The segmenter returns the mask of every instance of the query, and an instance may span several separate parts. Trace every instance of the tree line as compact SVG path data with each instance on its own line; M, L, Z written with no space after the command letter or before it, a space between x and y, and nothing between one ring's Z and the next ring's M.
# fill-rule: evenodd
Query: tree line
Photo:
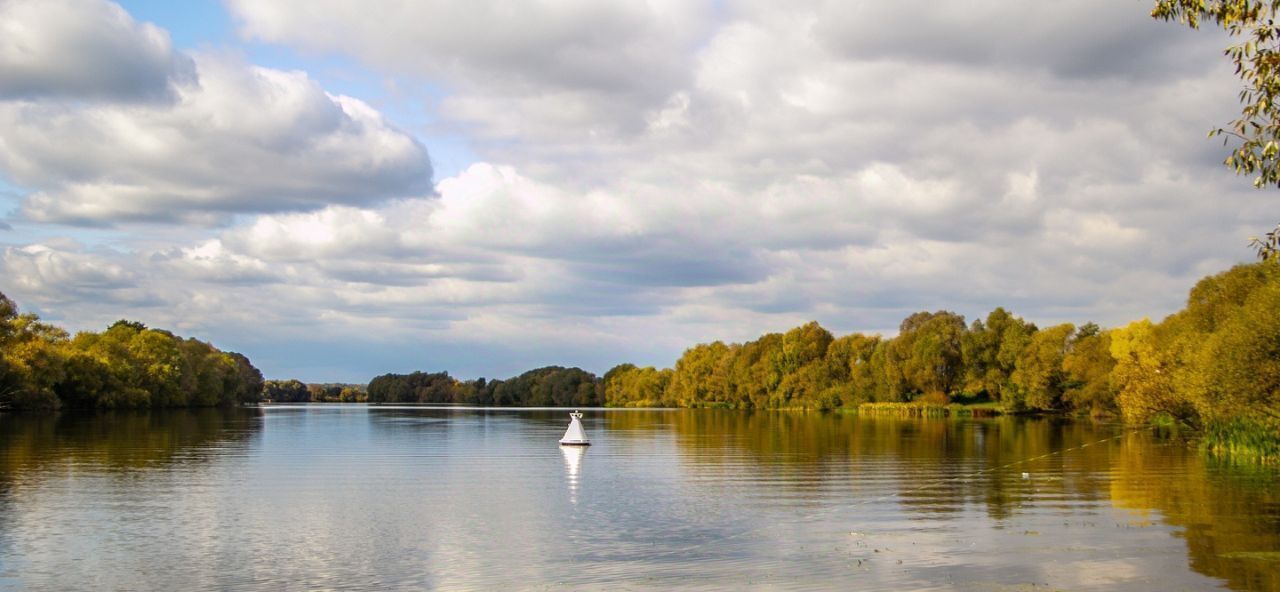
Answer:
M0 293L0 408L38 409L215 406L257 401L262 391L263 375L242 354L221 351L208 343L121 319L101 333L81 332L72 337L63 329L40 321L37 315L19 312L14 302Z
M1114 410L1114 393L1109 379L1114 362L1109 353L1110 334L1091 322L1080 327L1064 324L1043 329L999 307L983 318L967 325L963 316L949 311L917 312L903 320L896 338L858 333L837 337L814 321L783 333L770 333L745 343L703 343L686 350L672 369L659 369L624 364L611 369L604 378L606 404L617 406L709 406L746 409L817 409L855 408L866 402L921 402L945 404L953 400L994 401L1008 411L1056 411L1071 408L1103 413Z
M1042 328L1000 307L968 324L963 316L949 311L919 312L906 317L893 338L857 333L837 337L815 322L743 343L710 342L689 347L671 368L640 367L625 362L600 377L578 368L544 367L507 380L456 380L446 372L381 375L368 383L368 402L541 406L713 407L744 409L852 409L869 402L931 403L990 402L1007 412L1080 413L1142 422L1160 417L1197 427L1240 421L1274 425L1280 416L1280 264L1266 261L1238 267L1201 280L1191 291L1185 308L1157 324L1145 319L1107 330L1094 323L1059 324Z
M1145 319L1112 329L1067 323L1041 328L999 307L968 325L963 316L947 311L914 313L901 322L899 334L892 338L857 333L836 337L815 322L739 344L709 343L690 347L669 370L621 364L604 375L604 403L613 406L714 406L749 409L827 409L855 407L864 402L906 402L993 401L1007 411L1080 412L1101 415L1117 414L1132 422L1164 417L1194 426L1237 421L1272 424L1280 419L1280 265L1266 261L1238 267L1201 280L1191 291L1185 308L1157 324Z
M1191 290L1186 307L1157 324L1145 319L1112 329L1066 323L1042 328L1000 307L971 323L952 311L918 312L903 320L895 337L855 333L838 337L815 322L743 343L706 342L687 349L670 369L619 364L600 377L579 368L547 366L504 380L457 380L446 372L381 375L362 389L354 385L308 385L296 380L267 382L244 356L129 321L119 321L102 333L82 332L73 337L30 314L19 314L14 303L0 294L0 406L37 408L202 406L268 399L279 402L330 401L525 406L721 407L743 409L839 409L870 402L935 403L989 401L1009 412L1059 412L1116 415L1137 423L1161 417L1194 426L1280 424L1280 283L1280 263L1265 260L1204 278Z
M603 384L597 376L579 368L549 366L528 371L518 376L504 380L479 378L474 380L458 380L443 372L434 373L416 372L409 374L385 374L372 379L367 388L368 403L431 403L500 406L599 406L603 404Z
M360 385L337 383L308 384L295 379L288 380L268 380L264 382L262 392L262 400L279 403L324 402L342 402L346 403L366 401L365 385Z

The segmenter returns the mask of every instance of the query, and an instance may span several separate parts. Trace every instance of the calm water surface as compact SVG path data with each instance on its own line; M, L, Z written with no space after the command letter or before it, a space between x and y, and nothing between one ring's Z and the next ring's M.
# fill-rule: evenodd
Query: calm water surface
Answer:
M1273 470L1213 463L1176 436L1090 423L1006 418L991 420L909 420L814 414L717 411L590 410L583 421L594 445L584 450L556 446L569 418L564 410L318 406L37 417L0 414L0 589L96 590L469 589L740 589L1181 590L1236 589L1280 590L1280 474Z

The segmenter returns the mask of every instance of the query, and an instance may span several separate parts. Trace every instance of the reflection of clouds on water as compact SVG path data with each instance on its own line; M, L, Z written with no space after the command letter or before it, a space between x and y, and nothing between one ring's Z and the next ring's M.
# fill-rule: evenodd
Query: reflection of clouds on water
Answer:
M571 503L576 504L579 481L579 477L582 460L585 455L586 448L582 446L566 446L562 445L560 447L565 463Z
M1012 418L971 422L694 410L600 412L608 436L590 447L560 447L560 472L551 445L563 430L562 411L312 406L264 409L253 416L160 412L51 418L0 416L0 589L199 588L267 590L295 587L326 589L615 589L624 583L635 589L850 589L1070 590L1277 589L1274 565L1240 552L1279 548L1267 513L1277 478L1252 472L1228 481L1209 470L1200 451L1136 433L1113 445L1079 447L1113 433L1105 426ZM587 451L592 453L592 492L580 502ZM153 565L184 565L184 570L155 571Z
M1097 588L1102 589L1128 583L1129 584L1150 581L1154 574L1150 573L1150 566L1145 567L1135 560L1119 558L1079 561L1055 564L1046 564L1044 568L1047 577L1070 588ZM1176 570L1182 559L1180 554L1172 557L1168 568Z

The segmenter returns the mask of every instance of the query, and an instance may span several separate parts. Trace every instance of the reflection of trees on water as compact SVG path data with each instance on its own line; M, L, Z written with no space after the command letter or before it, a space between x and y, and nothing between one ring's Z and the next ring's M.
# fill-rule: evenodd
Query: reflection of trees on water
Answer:
M1280 469L1252 466L1229 466L1217 463L1192 447L1171 446L1154 454L1150 453L1150 434L1133 434L1124 439L1115 461L1116 475L1110 486L1110 496L1118 506L1144 514L1157 510L1163 522L1183 528L1179 536L1186 540L1192 568L1201 573L1227 580L1231 589L1280 590L1280 490L1275 486L1280 479Z
M741 463L743 469L794 475L840 476L876 472L898 479L898 497L907 507L930 513L958 512L968 504L984 504L993 519L1005 518L1034 493L1016 478L1023 471L1062 475L1066 478L1038 482L1042 495L1048 487L1081 501L1105 498L1103 484L1113 444L1086 447L1065 456L1053 455L1035 462L1004 466L1106 438L1115 433L1109 427L1080 422L1066 422L1005 417L991 420L909 420L887 417L863 417L839 414L695 410L671 414L636 412L606 415L609 434L669 428L691 462L712 464L734 461L741 453L753 456L753 463ZM792 486L807 487L805 479L781 481Z
M605 415L611 438L637 432L670 429L686 460L709 467L733 465L731 470L788 476L777 481L801 499L817 499L832 491L813 485L814 480L856 484L862 476L893 479L894 497L921 519L947 515L974 506L984 507L991 520L1005 521L1033 503L1042 508L1060 504L1064 512L1093 501L1133 510L1182 529L1194 571L1226 580L1233 589L1280 589L1280 470L1221 465L1207 458L1194 445L1144 429L1122 433L1120 427L1073 421L1006 417L989 420L925 420L809 413L732 412L697 410L672 414L622 413Z
M53 465L87 465L95 468L122 471L152 468L175 462L201 461L213 455L200 453L215 446L244 444L261 431L260 409L234 409L204 408L198 409L123 411L42 415L0 414L0 495L6 494L13 483Z
M27 486L38 484L45 472L61 476L68 467L85 467L92 471L121 472L157 469L176 463L204 462L215 456L213 449L234 446L248 447L248 441L261 433L261 410L237 408L202 408L198 409L119 411L88 413L37 414L0 414L0 533L4 532L13 514L11 506ZM0 536L0 546L7 542Z
M1142 429L1121 434L1118 427L1079 422L1004 417L990 420L911 420L831 414L703 410L671 411L630 410L602 413L591 418L612 443L672 438L692 471L715 472L786 489L784 498L821 505L833 499L854 500L871 493L872 481L916 519L930 520L977 508L998 523L1034 504L1042 510L1060 504L1064 512L1078 512L1081 503L1109 504L1179 528L1194 571L1227 581L1233 589L1280 589L1280 488L1280 470L1225 466L1211 461L1192 446ZM50 415L0 414L0 546L12 503L43 475L80 467L100 472L149 471L183 463L204 463L230 448L247 447L262 431L261 411L236 408ZM374 447L395 447L460 428L452 416L479 413L475 410L383 408L369 411ZM567 418L563 409L514 415L509 411L481 411L482 421L467 423L467 429L502 437L511 434L510 422L534 422L542 433L558 436ZM563 460L572 498L576 496L582 460L567 453ZM293 409L273 409L273 421L290 419ZM299 408L298 420L322 421L322 417Z
M216 454L211 449L244 445L262 431L261 409L180 409L175 410L102 411L98 413L64 414L0 414L0 534L4 533L14 516L13 505L25 489L38 486L44 473L63 477L68 470L87 470L124 473L161 468L176 463L202 463ZM5 538L0 535L0 545L9 545Z

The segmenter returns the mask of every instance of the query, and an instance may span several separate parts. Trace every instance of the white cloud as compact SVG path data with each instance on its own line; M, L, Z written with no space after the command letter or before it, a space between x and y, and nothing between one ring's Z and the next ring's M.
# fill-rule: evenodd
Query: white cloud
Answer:
M0 99L58 97L127 99L166 99L174 82L188 82L194 75L191 59L174 50L167 32L149 23L137 23L118 5L94 0L4 0L0 5Z
M1011 3L995 0L975 0L963 3L940 4L924 0L909 0L892 3L856 3L826 0L816 3L813 15L813 37L839 55L858 60L886 59L973 65L1023 71L1044 71L1061 78L1164 78L1206 68L1207 61L1188 57L1188 48L1205 55L1220 50L1223 37L1210 33L1198 34L1150 19L1148 5L1105 0ZM749 9L758 18L779 8L766 2Z
M815 318L838 331L893 330L910 311L946 308L974 317L1002 305L1039 323L1095 321L1116 324L1177 309L1194 279L1249 257L1242 238L1273 224L1271 200L1221 168L1222 148L1203 139L1205 129L1233 117L1235 84L1220 54L1221 38L1151 21L1141 6L1102 1L953 8L921 4L776 3L424 3L259 1L230 3L246 37L321 52L349 53L378 71L440 88L431 115L466 137L482 161L439 183L432 198L423 196L423 149L358 100L327 95L305 74L250 67L216 55L196 57L199 86L175 84L172 104L135 106L16 102L0 105L0 164L15 179L41 190L26 201L28 217L48 220L197 219L254 211L223 232L114 254L51 247L63 258L116 266L161 305L142 309L155 320L272 338L359 344L331 357L338 364L380 340L397 343L397 364L494 375L535 363L668 363L690 342L748 338ZM17 296L68 318L91 309L48 284L16 287ZM4 271L28 275L24 255L13 254ZM45 147L42 138L82 138Z
M62 94L42 100L0 100L0 169L12 183L33 190L23 199L22 214L34 221L103 225L126 221L181 221L207 225L224 222L234 213L316 209L332 203L367 204L388 198L429 193L432 172L425 148L411 136L395 128L366 103L351 97L330 95L304 72L255 67L223 54L175 55L168 46L167 36L153 26L136 24L114 4L41 2L39 11L23 5L6 6L2 25L41 40L40 51L29 57L22 46L10 51L31 61L31 70L44 63L54 64L43 83ZM118 101L110 89L78 88L93 81L78 70L94 68L94 59L112 60L118 68L147 70L135 77L156 78L169 95L166 99L146 102ZM177 76L172 70L138 68L128 56L84 55L99 45L131 40L186 65L190 76ZM123 76L126 87L148 93L148 82ZM57 25L50 25L44 13L55 13ZM57 35L42 35L51 26ZM61 60L76 63L63 69Z
M271 267L266 261L226 249L221 240L213 239L190 247L176 248L167 252L153 253L149 260L156 270L171 278L184 281L228 285L256 285L279 282L291 279L278 268Z
M575 1L516 3L489 0L468 2L391 0L353 4L339 0L258 2L230 1L228 6L241 23L242 33L251 38L329 52L349 52L377 69L442 81L450 91L443 101L443 111L470 124L474 133L529 142L577 133L582 138L633 134L644 129L646 112L662 103L688 79L687 58L707 33L713 8L711 2L674 0L609 2Z
M8 280L5 287L11 292L40 302L77 305L87 300L127 307L151 301L153 297L137 285L140 275L136 267L126 258L110 252L92 252L71 240L53 240L19 247L6 247L0 255L0 268Z

